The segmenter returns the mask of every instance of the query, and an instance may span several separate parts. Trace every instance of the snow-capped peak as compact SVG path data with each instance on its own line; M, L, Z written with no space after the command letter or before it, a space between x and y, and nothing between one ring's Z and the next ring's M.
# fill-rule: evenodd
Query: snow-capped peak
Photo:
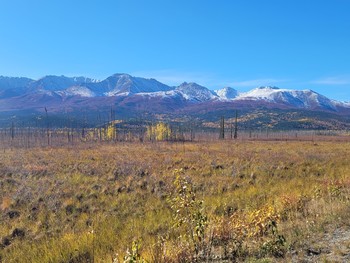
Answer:
M238 95L238 91L230 87L226 87L224 88L219 90L215 90L215 92L220 99L227 100L231 100L237 97Z
M191 83L184 82L179 86L176 89L176 91L180 92L185 99L191 101L206 101L217 98L217 95L212 91L196 83L191 82Z
M257 101L259 104L264 103L274 104L285 107L308 109L320 109L336 111L345 108L350 108L350 102L343 102L332 100L312 90L294 90L268 86L258 87L247 92L239 93L234 89L229 87L213 91L196 83L191 82L189 83L185 82L177 87L171 87L155 80L132 76L127 74L115 74L101 81L83 77L46 76L38 80L34 80L25 78L13 78L0 76L0 98L5 99L12 98L23 95L31 95L68 96L79 96L89 98L93 97L114 96L122 96L124 97L138 95L145 96L149 98L154 97L168 99L175 99L182 102L187 101L190 103L217 101L231 102L238 101Z
M128 94L145 93L163 91L168 91L172 89L165 84L161 83L154 79L148 79L137 77L133 77L127 74L115 74L100 83L105 89L104 95L109 96L114 96L122 94Z
M241 93L238 98L241 99L250 99L255 100L259 99L268 100L274 100L274 96L277 92L278 93L285 91L290 91L285 89L280 89L276 87L273 87L267 86L265 87L259 87L244 93Z
M257 100L287 105L300 108L324 108L332 110L336 110L336 106L331 100L326 97L311 90L298 90L282 89L275 87L260 87L241 94L235 100Z

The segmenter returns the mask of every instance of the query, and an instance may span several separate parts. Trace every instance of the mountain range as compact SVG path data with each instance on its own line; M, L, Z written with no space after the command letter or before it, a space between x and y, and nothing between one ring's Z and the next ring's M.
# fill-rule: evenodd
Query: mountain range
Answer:
M350 109L350 103L335 101L311 90L296 90L282 89L275 87L259 87L247 92L242 93L228 86L219 90L212 90L195 83L183 83L176 87L166 85L154 79L148 79L131 76L127 74L115 74L102 81L84 77L46 76L38 80L20 77L0 77L0 111L4 111L24 109L39 109L43 107L51 108L53 111L79 109L79 107L92 108L100 106L109 106L115 102L116 105L130 104L147 104L142 107L156 108L157 104L169 103L169 110L177 106L180 110L189 105L228 102L236 103L242 106L260 105L264 104L278 108L290 108L342 112Z

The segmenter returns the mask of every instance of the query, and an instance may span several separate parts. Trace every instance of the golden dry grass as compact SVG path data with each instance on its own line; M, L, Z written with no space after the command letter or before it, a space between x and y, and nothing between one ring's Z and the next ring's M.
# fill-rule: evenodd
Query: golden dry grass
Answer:
M195 143L134 143L96 144L82 143L70 147L40 148L5 150L0 153L0 262L114 262L121 261L134 240L140 240L139 256L150 262L175 262L208 259L250 261L287 261L295 257L295 250L301 258L309 243L327 231L346 225L349 214L350 158L350 142L286 142L256 141L236 142L227 140ZM168 200L176 196L174 181L177 173L193 186L196 200L203 200L203 212L208 218L200 248L204 250L195 258L192 243L185 238L186 230L174 228L174 213ZM280 236L285 237L285 242L277 243ZM276 223L277 233L273 231L272 223Z

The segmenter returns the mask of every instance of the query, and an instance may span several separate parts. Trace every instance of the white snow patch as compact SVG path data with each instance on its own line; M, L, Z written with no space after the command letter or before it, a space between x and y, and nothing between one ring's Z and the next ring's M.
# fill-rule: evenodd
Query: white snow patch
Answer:
M179 93L174 90L170 90L172 91L167 91L151 92L147 92L137 93L137 95L151 97L159 97L163 98L174 97L179 96Z
M180 92L183 97L187 100L192 101L201 101L199 102L215 99L219 98L218 97L214 92L206 88L195 83L187 83L185 82L178 87L177 86L176 91Z
M96 95L95 93L88 88L84 86L72 86L64 91L65 94L69 96L71 96L78 95L84 97L95 97Z
M219 90L215 90L215 92L221 101L222 100L231 100L237 97L238 96L238 92L234 89L229 87L225 87L225 88Z

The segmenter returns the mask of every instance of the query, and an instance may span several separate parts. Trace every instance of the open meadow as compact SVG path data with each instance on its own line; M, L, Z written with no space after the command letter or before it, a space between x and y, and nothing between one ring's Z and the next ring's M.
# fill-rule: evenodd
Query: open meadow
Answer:
M0 262L68 262L72 263L95 262L296 262L345 262L350 260L350 142L318 140L302 141L216 140L209 142L143 142L76 143L71 145L24 148L2 148L0 154Z

